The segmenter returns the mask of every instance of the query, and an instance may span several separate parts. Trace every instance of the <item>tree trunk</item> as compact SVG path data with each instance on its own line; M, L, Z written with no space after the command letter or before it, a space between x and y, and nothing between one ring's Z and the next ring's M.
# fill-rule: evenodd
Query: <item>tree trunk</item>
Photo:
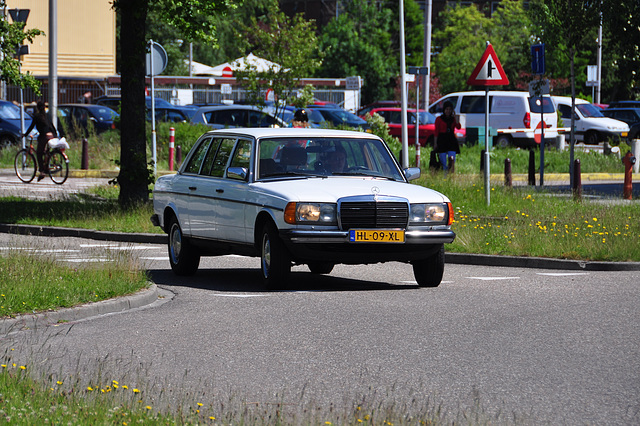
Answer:
M120 60L121 80L121 143L120 172L118 178L120 188L119 201L121 206L128 207L148 201L149 197L148 186L150 182L147 166L145 117L145 59L146 51L145 28L149 0L127 0L117 2L121 20L121 56Z

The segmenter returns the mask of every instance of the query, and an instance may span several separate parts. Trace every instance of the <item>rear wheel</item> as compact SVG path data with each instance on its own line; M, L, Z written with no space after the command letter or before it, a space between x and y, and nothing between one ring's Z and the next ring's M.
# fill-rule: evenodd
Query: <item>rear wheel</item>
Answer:
M320 262L312 262L308 263L308 266L311 272L315 274L330 274L334 267L334 264L330 262L324 262L318 261Z
M413 264L414 275L417 282L420 287L437 287L441 283L444 271L445 259L444 245L440 245L438 251L429 257L422 260L414 261Z
M506 135L502 134L504 135L499 135L496 139L495 146L501 148L505 148L509 147L512 143L512 138L508 135Z
M15 157L14 166L16 174L21 181L27 183L31 182L34 178L37 170L37 164L35 156L26 149L23 149L18 152Z
M62 153L58 151L54 151L50 154L49 161L49 174L53 182L57 184L63 184L67 180L69 171L68 167L68 163L66 159Z
M278 235L276 226L272 222L268 222L264 225L261 237L261 269L263 281L267 289L276 289L284 286L291 270L291 261L284 245Z
M200 256L191 245L187 238L184 237L179 224L177 218L173 217L170 222L169 230L168 251L170 263L172 269L176 275L183 276L193 275L197 271L200 260Z

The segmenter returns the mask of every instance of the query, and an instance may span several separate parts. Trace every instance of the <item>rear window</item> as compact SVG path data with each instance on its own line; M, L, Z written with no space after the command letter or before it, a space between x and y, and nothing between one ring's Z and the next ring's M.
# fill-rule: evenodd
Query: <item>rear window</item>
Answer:
M529 97L530 113L554 113L555 109L553 103L549 97L543 97L542 99L539 97Z

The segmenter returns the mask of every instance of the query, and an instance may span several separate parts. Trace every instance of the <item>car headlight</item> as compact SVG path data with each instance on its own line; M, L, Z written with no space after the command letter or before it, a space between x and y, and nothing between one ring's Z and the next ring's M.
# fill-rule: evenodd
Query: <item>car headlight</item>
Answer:
M410 218L410 222L420 224L444 224L451 225L453 218L452 208L450 203L441 203L439 204L411 204Z
M336 205L331 203L322 203L300 202L301 203L289 202L285 209L284 216L285 222L291 224L317 224L328 225L337 223L336 216Z

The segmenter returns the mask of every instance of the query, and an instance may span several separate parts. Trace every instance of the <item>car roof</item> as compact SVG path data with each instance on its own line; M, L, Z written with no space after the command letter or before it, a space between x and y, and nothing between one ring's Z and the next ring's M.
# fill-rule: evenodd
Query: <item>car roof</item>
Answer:
M568 102L569 106L571 103L571 97L563 96L551 96L552 99L556 102L564 102L562 103ZM575 98L575 103L578 104L587 104L591 103L586 100L579 98Z
M373 111L400 111L403 109L399 107L377 107L370 110ZM409 112L416 112L415 108L407 108L408 113ZM420 108L419 112L424 112L429 113L429 111Z
M370 133L364 132L343 130L308 128L229 128L209 131L205 134L212 135L247 136L256 138L273 137L307 137L318 138L322 137L337 138L354 138L379 139L379 137Z
M197 111L204 111L225 110L231 109L246 110L254 110L263 111L260 107L253 105L235 104L230 105L215 105L203 106L199 107Z
M529 93L525 91L489 91L489 96L501 95L512 96L523 96L530 97ZM462 95L467 96L467 95L484 96L486 91L466 91L464 92L455 92L444 95L439 99L434 102L438 102L442 99L454 95L458 96Z

